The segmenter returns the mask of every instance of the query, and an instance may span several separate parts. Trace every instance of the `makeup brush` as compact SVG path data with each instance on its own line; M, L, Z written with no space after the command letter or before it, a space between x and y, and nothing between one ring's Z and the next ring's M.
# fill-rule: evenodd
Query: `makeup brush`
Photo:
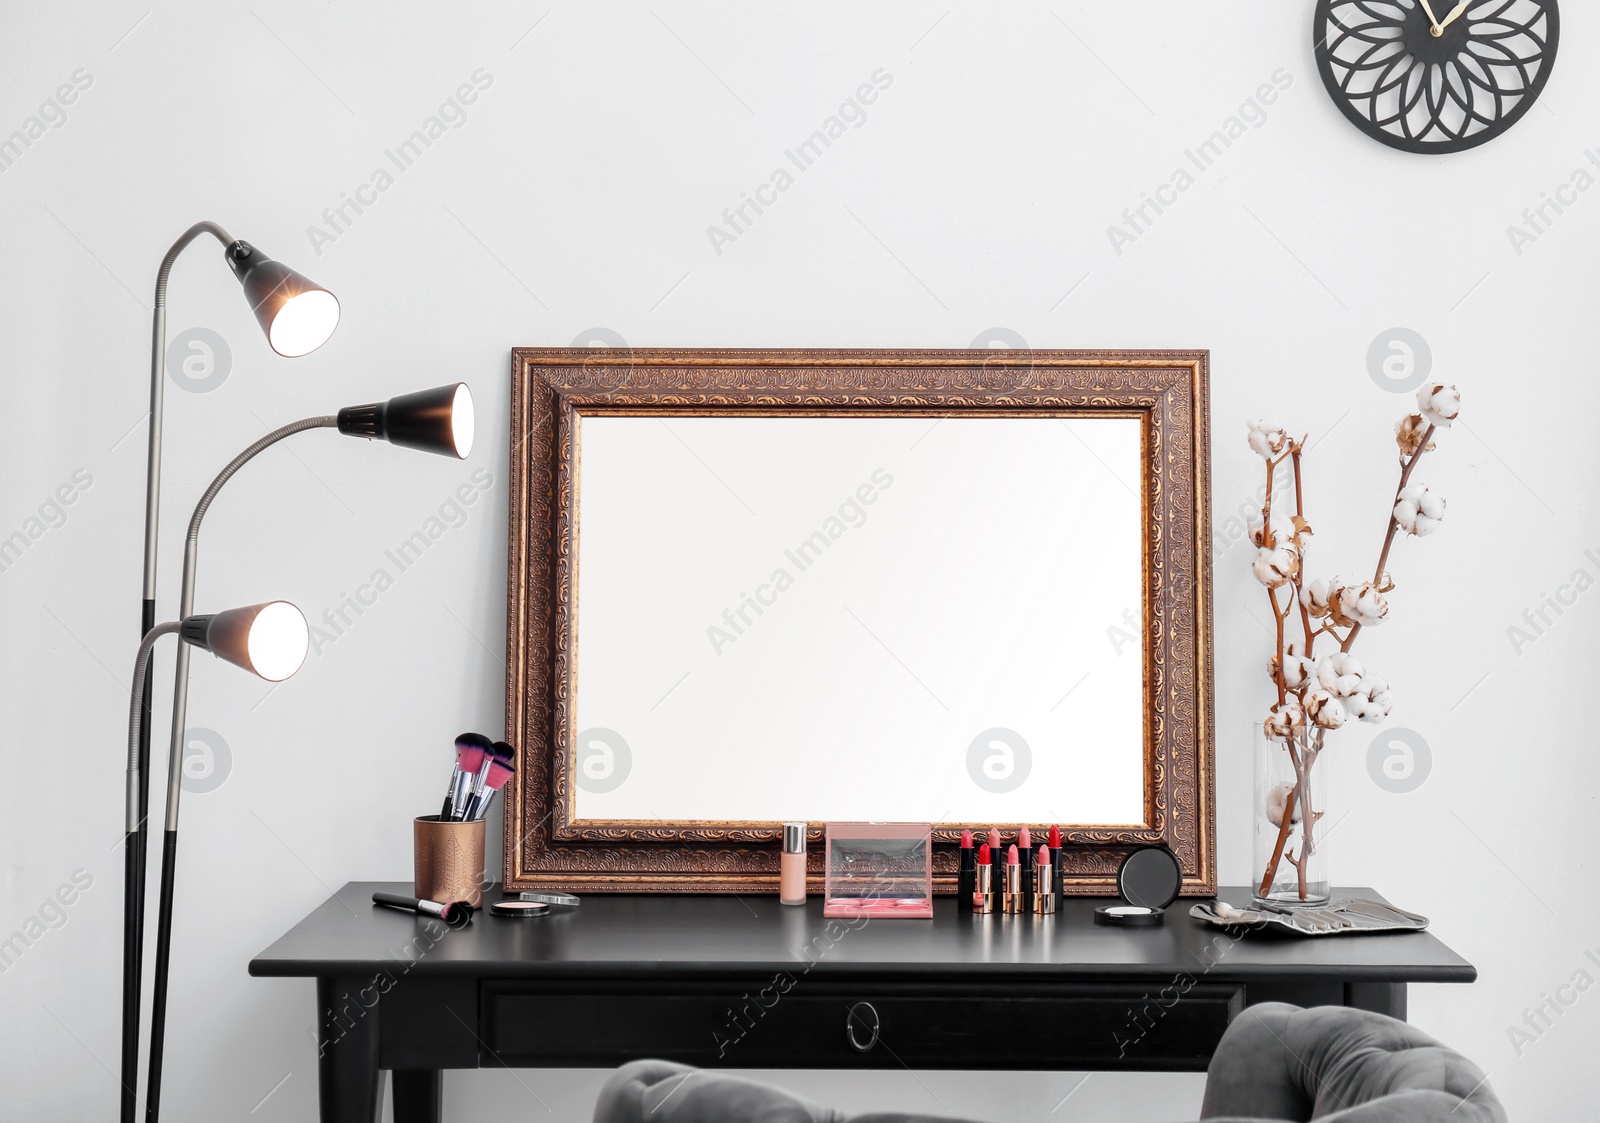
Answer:
M513 759L513 751L509 745L501 740L492 743L472 786L466 802L469 807L483 792L491 762L497 759L509 765Z
M483 788L473 796L466 812L466 821L475 821L484 817L495 793L508 781L515 771L512 761L508 758L503 760L497 755L489 761Z
M1053 877L1053 891L1060 896L1064 890L1064 869L1061 858L1062 840L1058 826L1052 825L1049 832L1048 839Z
M976 860L973 835L971 829L964 829L961 836L959 857L960 861L958 875L958 911L967 912L972 911L973 895L975 891L976 875Z
M371 898L375 904L437 918L452 927L460 927L471 922L473 909L469 902L440 902L384 892L375 892Z
M454 769L440 815L440 821L452 821L458 817L458 809L464 804L467 786L474 778L484 763L484 758L491 748L492 742L481 734L468 732L457 737L455 744L456 757Z

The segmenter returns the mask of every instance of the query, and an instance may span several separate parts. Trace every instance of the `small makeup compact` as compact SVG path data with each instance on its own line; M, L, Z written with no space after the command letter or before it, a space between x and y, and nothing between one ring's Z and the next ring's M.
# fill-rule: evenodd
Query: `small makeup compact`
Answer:
M490 905L490 912L492 916L524 919L547 915L550 910L550 904L518 898L505 898Z
M1164 911L1177 897L1181 888L1182 872L1177 859L1164 847L1149 846L1136 849L1126 856L1119 869L1117 882L1122 904L1095 908L1095 924L1128 927L1154 927L1164 923Z

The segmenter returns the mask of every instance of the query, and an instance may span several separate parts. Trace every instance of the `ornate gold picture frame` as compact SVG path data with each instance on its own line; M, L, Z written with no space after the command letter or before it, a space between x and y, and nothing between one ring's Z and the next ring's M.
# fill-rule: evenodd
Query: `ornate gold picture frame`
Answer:
M955 416L1136 416L1142 424L1144 528L1145 822L1137 828L1064 828L1063 860L1067 892L1112 893L1119 861L1135 846L1164 844L1179 858L1187 895L1215 892L1211 603L1209 535L1208 353L1203 351L666 350L524 348L512 352L511 477L508 548L506 732L517 751L517 775L505 791L504 883L508 891L554 887L587 891L773 892L778 882L780 824L745 822L575 822L571 676L575 647L576 477L579 418L595 414L682 416L716 414ZM935 889L954 891L959 825L934 831ZM811 874L820 888L822 849L811 846Z

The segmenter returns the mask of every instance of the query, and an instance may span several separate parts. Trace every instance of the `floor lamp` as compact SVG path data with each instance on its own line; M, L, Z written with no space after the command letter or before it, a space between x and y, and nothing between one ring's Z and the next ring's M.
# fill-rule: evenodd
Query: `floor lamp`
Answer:
M292 358L314 351L331 335L340 317L338 301L331 293L242 241L236 240L217 224L206 221L191 226L164 254L156 279L153 317L141 621L141 638L148 636L155 625L158 523L163 429L164 354L166 347L166 291L171 268L184 249L201 234L210 234L225 246L224 254L274 352ZM137 759L139 779L135 815L130 815L125 844L123 1019L121 1067L121 1123L136 1123L138 1059L146 855L151 694L147 675L140 698L143 719L138 724Z
M199 532L204 516L221 489L242 467L267 448L295 434L322 428L337 428L341 433L466 459L472 447L475 425L473 400L468 386L458 383L391 398L386 402L347 407L332 415L309 417L283 426L263 436L230 461L203 493L190 520L186 539L179 616L187 617L193 611ZM169 972L189 663L189 645L181 645L177 656L169 753L155 972L152 999L152 1023L146 1101L146 1123L158 1121L164 1052L164 1028Z

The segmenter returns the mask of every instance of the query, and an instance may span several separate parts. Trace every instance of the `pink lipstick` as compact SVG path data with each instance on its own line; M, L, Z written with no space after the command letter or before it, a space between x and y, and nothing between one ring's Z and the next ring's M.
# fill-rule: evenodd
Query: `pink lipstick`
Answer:
M970 829L963 829L960 845L958 879L958 911L971 912L976 886L976 857L974 847L974 839Z
M1056 911L1057 904L1050 851L1046 846L1041 845L1038 851L1035 890L1033 896L1033 911L1035 915L1050 915Z
M1022 900L1019 852L1016 844L1012 844L1008 849L1005 870L1005 878L1003 898L1003 909L1006 914L1015 914L1019 912Z

